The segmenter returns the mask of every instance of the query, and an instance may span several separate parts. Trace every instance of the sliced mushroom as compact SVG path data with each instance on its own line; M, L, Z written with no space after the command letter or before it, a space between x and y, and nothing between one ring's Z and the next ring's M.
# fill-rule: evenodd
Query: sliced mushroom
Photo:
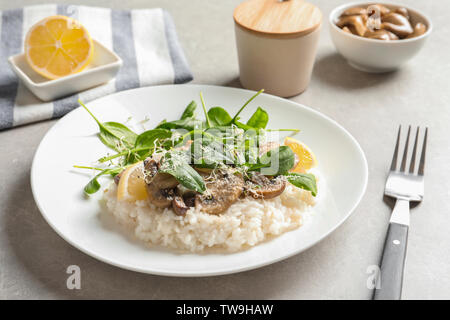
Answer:
M156 185L161 189L167 189L176 187L179 183L172 175L165 173L158 172L154 177L151 182L151 183Z
M383 5L379 4L373 4L375 5L370 5L367 10L369 15L374 13L379 12L380 16L381 17L382 17L390 13L391 12L390 9Z
M352 34L352 33L348 27L346 26L345 25L342 29L343 31L348 33Z
M192 193L186 196L183 196L184 203L189 207L195 207L195 193Z
M183 200L186 206L189 207L194 207L195 205L195 198L197 193L190 191L192 192L187 192L183 194Z
M116 185L118 185L121 177L123 173L125 170L124 170L115 176L114 177L114 181Z
M360 15L367 14L367 10L365 8L359 7L354 7L346 10L341 14L341 16L345 16Z
M365 37L373 39L386 40L398 40L399 38L393 33L389 31L382 29L373 31L367 30L363 37Z
M158 162L151 158L146 158L144 161L144 178L146 182L146 183L150 183L150 182L153 178L158 172Z
M165 208L170 206L172 201L175 196L174 188L179 184L177 180L172 176L166 173L158 172L158 168L159 164L154 160L149 158L144 161L144 179L147 185L147 192L150 202L156 206L161 208Z
M346 10L342 13L340 17L353 16L359 15L362 19L363 22L366 23L368 19L369 15L367 9L359 7L354 7L356 8L351 8Z
M149 202L156 206L160 208L165 208L170 207L171 204L173 199L174 199L175 195L174 189L160 189L156 186L154 184L150 184L148 185L147 186L147 190L148 198Z
M392 12L382 17L382 27L387 30L395 34L400 38L404 38L413 33L413 29L408 19L404 16L398 13Z
M361 15L353 15L351 16L341 16L337 22L336 25L341 28L345 27L345 26L349 28L351 31L353 33L360 36L363 36L367 29L366 25Z
M341 28L344 32L373 39L386 40L395 40L416 37L426 33L426 26L419 22L413 29L408 10L403 7L392 8L392 10L380 4L371 4L366 9L359 7L349 8L343 12L337 20L336 25Z
M408 19L410 18L409 15L409 13L407 9L403 7L398 7L400 8L396 8L395 13L401 14L402 15Z
M172 207L175 213L176 214L180 216L184 216L189 209L189 208L185 203L181 195L176 195L172 201Z
M179 183L172 175L166 173L158 172L160 164L154 160L149 158L144 161L144 177L147 184L155 184L161 189L165 189L172 188L176 187Z
M244 181L240 174L234 174L233 172L224 170L216 170L208 176L204 176L207 190L202 194L197 194L195 198L195 206L201 209L201 211L211 214L220 214L226 210L237 200L238 200L243 191Z
M214 169L208 168L204 168L196 167L195 170L200 173L203 174L210 174L213 170Z
M286 187L286 180L282 177L270 178L260 173L253 173L248 181L247 180L246 188L249 195L256 199L270 199L278 196L282 194Z
M184 216L186 213L190 208L195 206L195 197L196 193L192 191L187 191L182 194L181 188L177 188L175 192L175 196L173 200L172 201L172 207L175 213L180 216Z
M425 24L419 22L415 25L413 33L412 33L405 38L412 38L417 37L425 33L427 29L427 26L426 28Z

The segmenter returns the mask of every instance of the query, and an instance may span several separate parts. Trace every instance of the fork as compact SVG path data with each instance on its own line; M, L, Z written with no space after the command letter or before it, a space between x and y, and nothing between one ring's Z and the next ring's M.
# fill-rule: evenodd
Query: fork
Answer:
M401 165L398 169L397 162L401 132L401 125L398 131L396 144L392 161L388 177L386 182L384 195L396 199L396 203L392 212L384 246L378 282L381 285L375 289L373 300L401 299L401 295L407 243L410 215L410 202L421 202L424 195L424 176L425 156L427 143L428 127L425 130L419 164L416 174L416 157L419 134L419 127L417 127L413 149L409 166L409 170L407 170L407 163L408 149L411 127L409 125Z

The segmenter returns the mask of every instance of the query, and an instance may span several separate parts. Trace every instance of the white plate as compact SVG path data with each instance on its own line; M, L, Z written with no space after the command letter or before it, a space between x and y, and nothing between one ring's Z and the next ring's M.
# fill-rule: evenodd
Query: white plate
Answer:
M104 262L130 270L154 274L174 276L203 276L233 273L256 268L276 262L299 253L320 241L346 220L358 204L365 191L368 177L367 163L362 149L353 137L337 123L314 110L274 96L263 94L250 104L242 115L245 120L259 105L269 112L269 128L298 128L303 131L295 136L310 146L317 156L320 171L327 185L319 190L320 198L313 217L305 226L258 245L246 251L230 254L178 254L164 250L147 248L116 230L115 223L100 213L100 192L90 199L85 199L82 189L91 177L71 168L75 164L89 165L109 151L97 138L98 126L82 107L72 111L56 123L45 136L36 152L31 173L31 182L34 198L45 219L60 236L80 250ZM163 119L177 119L191 100L198 99L201 90L209 107L219 105L227 108L233 114L254 92L240 89L200 85L168 85L138 89L117 93L92 102L87 105L101 121L115 121L124 122L132 115L135 122L148 117L147 128L152 128Z

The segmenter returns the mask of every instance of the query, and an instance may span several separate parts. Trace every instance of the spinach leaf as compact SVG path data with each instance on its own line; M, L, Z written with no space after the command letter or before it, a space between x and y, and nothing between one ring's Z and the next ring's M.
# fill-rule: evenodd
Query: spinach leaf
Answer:
M189 189L202 193L206 190L206 187L203 178L199 174L199 173L192 168L187 161L185 155L180 152L168 152L165 156L161 166L160 171L172 175L180 184Z
M115 175L119 173L125 168L121 167L118 167L120 168L110 168L102 170L101 172L92 178L84 188L84 192L89 195L95 193L99 190L101 186L99 182L98 183L98 178L103 175L110 174L114 176Z
M221 138L222 137L210 134L208 131L202 131L200 137L198 133L192 140L193 141L190 147L191 161L196 165L200 167L217 167L218 164L223 162L227 160L225 152L225 145L221 142Z
M262 89L255 94L248 100L246 102L239 110L235 115L233 118L233 123L236 120L238 120L238 117L239 115L248 104L260 94L265 90L263 89Z
M101 123L99 137L102 142L106 145L116 150L122 150L121 146L125 146L127 149L133 146L135 142L138 135L132 131L127 127L121 123L113 122L107 122L102 124Z
M168 120L164 119L162 120L157 124L156 128L157 128L161 125L167 122L167 121Z
M149 130L142 133L137 137L134 148L129 150L129 151L125 156L123 164L125 165L134 163L144 159L144 157L154 150L156 146L156 142L158 142L158 146L165 148L168 148L172 146L172 142L170 139L172 135L171 131L164 129L152 129L154 130Z
M99 182L98 181L98 177L102 175L100 174L99 174L89 181L89 182L84 188L84 192L89 195L90 194L96 193L100 188L101 186Z
M183 138L183 140L189 139L194 141L200 138L203 143L207 141L211 142L212 141L217 140L218 142L218 138L217 136L210 133L210 131L203 130L199 130L195 129L196 130L192 130L184 135Z
M249 130L245 132L243 144L239 146L241 151L242 150L243 150L246 164L247 163L254 164L258 162L259 152L259 139L258 132L254 130Z
M164 129L152 129L154 130L149 130L142 133L137 137L134 148L138 149L143 148L153 148L156 140L162 140L171 138L172 134L172 132L168 130Z
M247 125L254 128L259 129L265 129L269 120L268 113L260 107L258 107L258 108L255 112L247 122Z
M194 141L191 146L192 159L195 166L200 167L214 168L218 166L222 163L230 165L235 163L235 158L226 145L218 141L206 142L202 145L197 141Z
M203 110L205 115L206 121L206 128L211 128L211 126L212 126L210 121L209 116L206 110L206 107L202 92L200 92L200 97L202 105Z
M289 174L285 174L285 176L290 183L299 188L306 190L311 191L312 195L315 196L317 195L317 188L316 179L314 175L309 173L287 173Z
M212 126L217 127L226 127L230 125L232 121L232 119L230 115L229 115L227 111L220 107L213 107L208 111L208 115Z
M184 111L180 119L178 120L168 122L165 120L161 121L156 127L155 129L164 129L168 130L175 129L184 129L190 131L201 128L203 127L203 123L201 120L195 119L194 115L197 105L195 101L191 101Z
M154 130L149 130L142 133L136 138L136 141L134 146L124 151L122 151L113 155L108 155L97 160L102 163L115 159L115 158L124 157L122 164L125 165L131 164L140 161L147 154L154 149L155 145L155 141L158 139L162 140L160 146L164 148L168 148L172 146L172 140L164 140L171 138L172 132L168 130L164 129L152 129Z
M191 101L184 111L182 115L180 120L183 120L189 118L194 118L194 113L197 106L196 102L195 101Z
M249 172L255 170L262 169L262 173L265 175L271 175L273 176L286 174L295 164L295 156L293 152L290 147L286 146L281 146L271 150L261 156L257 164L250 166Z
M238 121L240 119L239 117L233 120L233 124L235 125L239 128L245 130L245 131L253 129L254 128L248 125Z
M124 125L120 123L115 122L111 122L101 123L81 101L82 100L78 100L79 104L88 112L97 123L99 127L99 137L102 142L107 146L117 151L123 150L123 147L128 148L132 147L135 143L137 136L138 135Z
M190 131L197 129L202 128L203 122L200 120L192 118L184 118L186 119L172 121L170 122L163 122L158 125L155 129L168 129L166 130L175 129L184 129Z

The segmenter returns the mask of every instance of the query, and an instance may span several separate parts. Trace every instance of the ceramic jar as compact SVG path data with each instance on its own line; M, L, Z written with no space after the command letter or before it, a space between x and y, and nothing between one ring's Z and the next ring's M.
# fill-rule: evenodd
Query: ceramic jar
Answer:
M296 95L304 91L307 87L310 80L315 59L322 21L322 13L316 6L301 0L289 0L285 1L273 0L247 0L239 5L234 12L235 30L240 72L240 80L243 87L253 90L265 89L265 92L283 97L288 97Z

